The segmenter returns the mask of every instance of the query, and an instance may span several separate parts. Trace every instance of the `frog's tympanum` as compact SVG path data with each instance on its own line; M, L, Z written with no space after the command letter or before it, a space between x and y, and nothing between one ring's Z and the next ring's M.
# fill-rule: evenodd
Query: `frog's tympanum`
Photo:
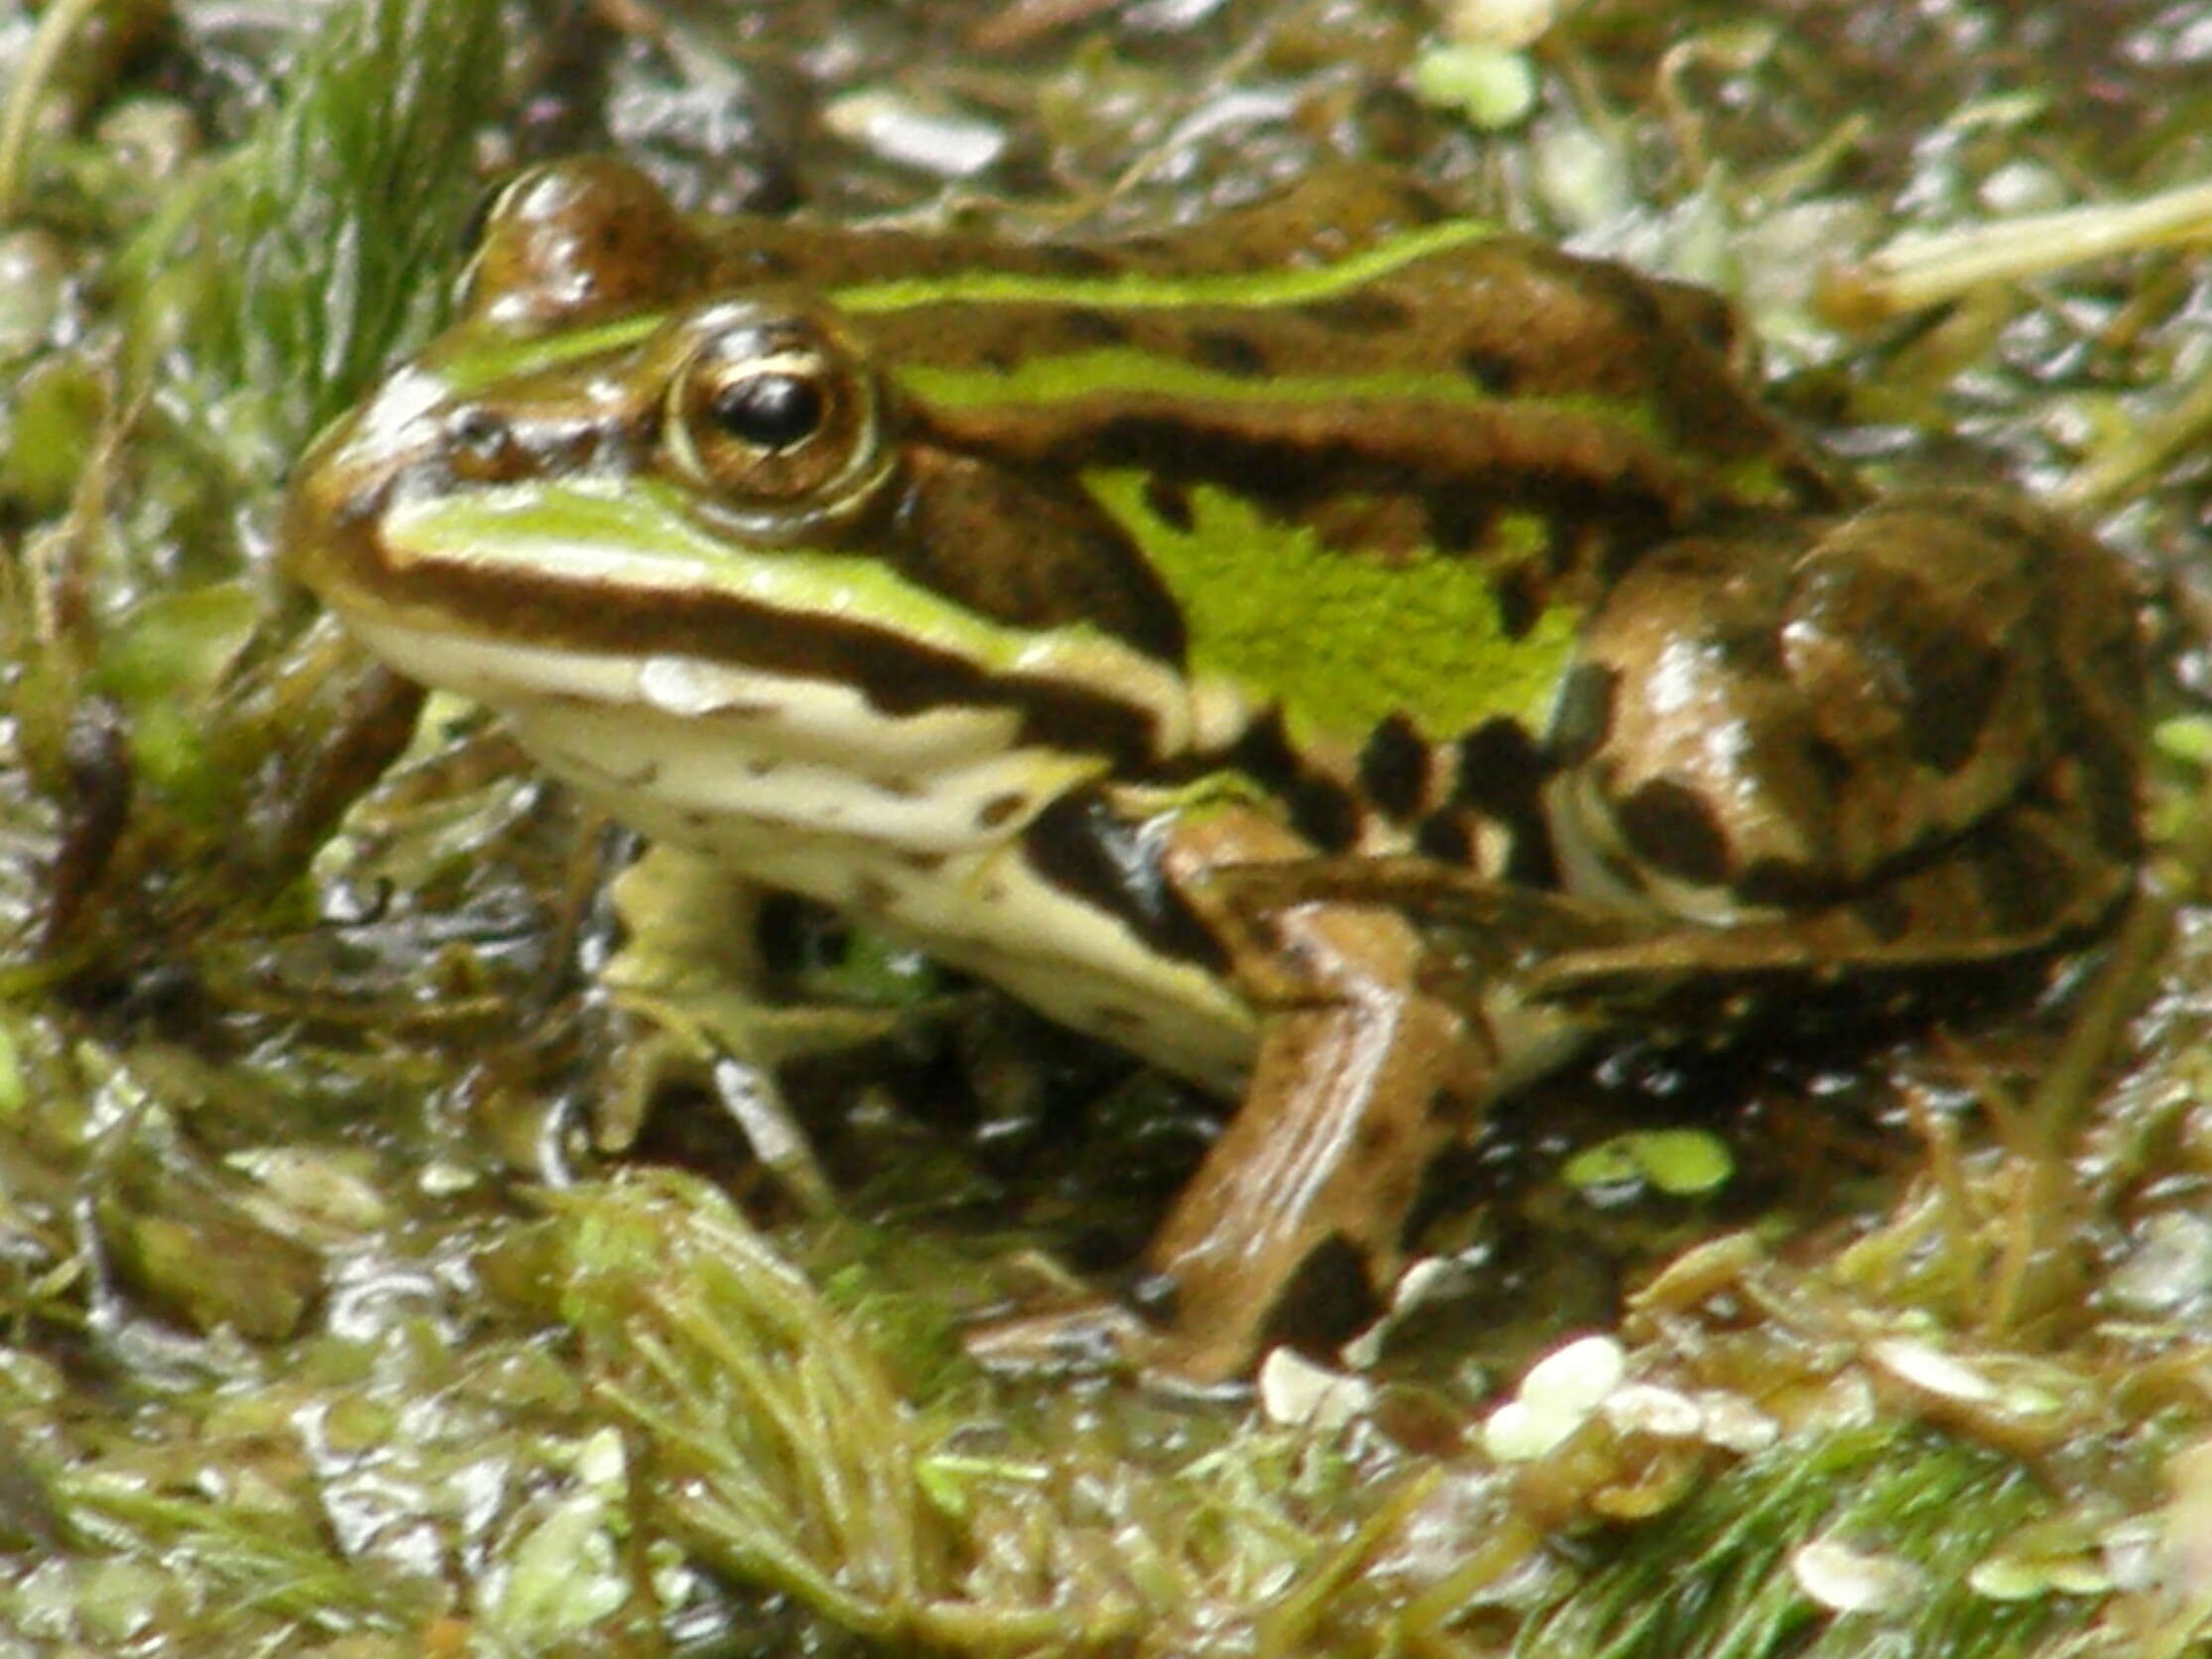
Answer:
M1111 244L1027 243L764 221L694 227L632 170L597 160L533 173L496 206L453 326L323 436L300 468L287 531L293 567L372 651L408 674L493 705L547 769L640 829L866 921L1241 1105L1152 1242L1139 1313L1099 1309L990 1334L1007 1353L1092 1340L1182 1378L1224 1378L1251 1363L1318 1263L1388 1274L1425 1166L1510 1090L1603 1031L1665 1015L1970 969L2063 946L2109 916L2133 880L2144 669L2131 586L2099 546L2024 503L1960 489L1874 500L1752 399L1728 310L1712 296L1424 208L1406 188L1335 178L1195 230Z

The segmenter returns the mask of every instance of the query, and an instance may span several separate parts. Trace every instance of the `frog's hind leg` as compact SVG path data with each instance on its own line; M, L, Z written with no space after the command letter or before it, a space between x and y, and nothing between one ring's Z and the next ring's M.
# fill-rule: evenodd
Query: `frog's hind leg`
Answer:
M1657 548L1621 579L1587 627L1560 700L1545 803L1566 891L1714 931L1717 939L1678 947L1715 972L1725 963L1793 962L1837 975L2017 956L2076 937L2112 911L2136 860L2145 674L2133 593L2118 559L2036 508L1957 490L1898 497L1803 536L1786 525L1750 524Z

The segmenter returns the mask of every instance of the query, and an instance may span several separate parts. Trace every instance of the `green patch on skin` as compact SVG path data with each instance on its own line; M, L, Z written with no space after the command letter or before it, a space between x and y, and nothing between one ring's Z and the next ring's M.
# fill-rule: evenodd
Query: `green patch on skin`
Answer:
M1233 492L1207 487L1190 492L1190 528L1168 526L1146 506L1146 471L1113 469L1085 473L1085 486L1137 539L1182 607L1194 670L1225 676L1259 695L1280 700L1294 739L1324 732L1355 742L1393 713L1405 713L1430 741L1450 741L1497 715L1540 726L1574 646L1580 618L1573 608L1553 605L1518 640L1508 634L1489 566L1481 559L1432 554L1395 563L1328 545L1309 528L1279 523Z

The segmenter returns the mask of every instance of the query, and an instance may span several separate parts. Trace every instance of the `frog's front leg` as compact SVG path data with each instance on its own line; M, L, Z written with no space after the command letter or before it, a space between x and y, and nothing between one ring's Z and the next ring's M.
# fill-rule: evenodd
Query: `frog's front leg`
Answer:
M1268 1339L1293 1327L1305 1298L1389 1282L1426 1166L1476 1123L1494 1087L1501 1057L1478 1009L1451 1006L1418 990L1421 941L1403 917L1385 908L1321 901L1254 910L1209 884L1209 872L1300 857L1307 846L1276 821L1246 807L1200 813L1163 848L1166 871L1229 943L1236 975L1261 1012L1259 1049L1242 1104L1170 1210L1148 1249L1153 1367L1197 1380L1218 1380L1248 1367Z
M1480 1007L1428 994L1419 981L1429 950L1409 920L1386 905L1271 891L1256 903L1221 874L1312 859L1312 847L1259 807L1218 799L1153 816L1148 822L1159 870L1228 951L1232 973L1259 1015L1258 1043L1243 1101L1161 1226L1146 1253L1142 1312L1098 1306L992 1327L970 1345L985 1360L1020 1363L1108 1356L1160 1377L1207 1384L1246 1371L1270 1340L1295 1330L1309 1299L1350 1278L1362 1291L1390 1280L1422 1175L1436 1155L1471 1132L1500 1082L1530 1069L1533 1055L1567 1043L1568 1020L1548 1012L1518 1013L1501 999Z

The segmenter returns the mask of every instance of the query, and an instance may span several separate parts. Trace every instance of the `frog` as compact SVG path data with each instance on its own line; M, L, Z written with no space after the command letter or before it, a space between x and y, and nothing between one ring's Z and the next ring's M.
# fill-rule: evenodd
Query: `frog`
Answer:
M1188 226L1086 237L686 213L627 162L586 156L528 171L493 205L446 328L315 439L295 470L282 529L285 564L385 664L495 709L539 767L643 835L875 928L1232 1105L1122 1293L984 1322L970 1346L993 1363L1104 1362L1190 1386L1236 1383L1327 1283L1390 1284L1429 1166L1478 1132L1495 1103L1623 1032L1724 1029L1750 1011L2053 959L2105 927L2136 882L2146 668L2137 587L2119 558L2054 513L1984 482L1871 489L1763 401L1753 343L1720 296L1448 210L1409 180L1348 168Z

